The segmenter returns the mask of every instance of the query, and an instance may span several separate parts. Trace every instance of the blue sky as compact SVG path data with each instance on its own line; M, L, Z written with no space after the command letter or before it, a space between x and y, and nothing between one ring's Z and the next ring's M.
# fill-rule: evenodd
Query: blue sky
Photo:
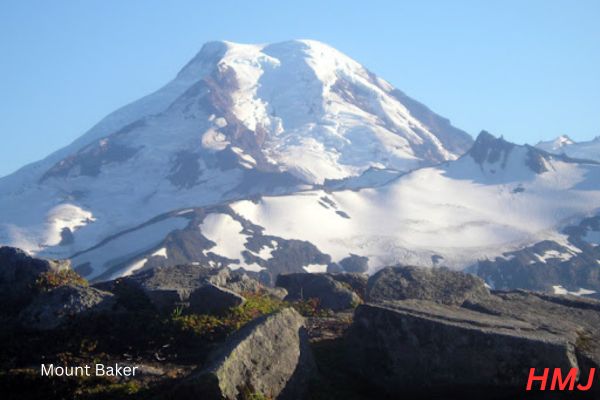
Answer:
M175 1L129 0L45 1L5 0L0 3L0 177L73 141L111 111L158 88L172 78L206 41L221 39L247 43L280 41L296 38L316 39L328 43L354 58L385 79L473 135L485 129L519 143L532 143L566 133L576 140L588 140L600 133L600 1L374 1L370 2L334 1Z

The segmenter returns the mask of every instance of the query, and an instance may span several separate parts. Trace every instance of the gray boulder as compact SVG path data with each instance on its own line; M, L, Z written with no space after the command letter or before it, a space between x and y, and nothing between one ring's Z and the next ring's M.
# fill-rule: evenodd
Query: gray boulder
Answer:
M393 300L415 299L428 300L447 305L459 305L466 301L489 297L489 292L484 283L480 278L460 272L452 271L446 268L426 268L410 266L386 267L379 271L369 279L366 296L368 302L379 302Z
M178 307L187 307L190 303L192 293L207 286L216 286L221 290L221 294L228 292L234 292L228 295L232 303L237 303L232 299L237 298L238 300L247 294L256 293L266 293L279 298L286 295L280 290L265 287L256 280L250 277L242 271L232 271L226 267L216 268L205 266L185 264L173 266L158 267L142 271L133 275L106 282L95 284L97 288L110 291L118 295L120 301L128 309L138 309L144 301L159 311L168 313ZM216 292L213 288L198 292L194 301L194 308L201 309L199 302L201 297Z
M573 367L579 367L574 343L568 336L539 327L526 321L480 313L457 307L451 307L428 301L418 300L406 300L374 305L358 306L348 338L349 359L356 373L366 378L369 383L391 396L401 396L411 391L416 392L424 388L454 388L464 391L470 387L524 388L530 368L559 367L566 371Z
M347 272L356 273L363 273L367 272L368 268L368 258L360 256L353 254L341 260L339 263L342 269Z
M277 279L277 286L285 288L288 292L285 300L292 301L305 300L313 298L319 299L319 307L326 309L330 309L334 311L346 310L354 307L361 302L361 298L352 289L350 285L336 279L335 275L329 274L294 273L279 275Z
M118 294L120 299L129 300L136 297L145 297L159 312L169 312L177 307L187 305L191 293L197 289L211 283L219 285L226 283L229 277L229 270L225 268L214 268L189 264L183 265L161 267L145 270L133 275L108 282L103 282L95 286L101 289L108 290ZM139 304L135 302L124 306L135 307Z
M233 400L252 395L259 395L274 399L302 399L309 380L315 370L315 366L304 325L304 319L294 310L289 308L273 314L259 318L232 335L220 351L214 355L208 366L201 371L190 376L176 390L176 398L229 399Z
M105 292L91 287L75 286L60 286L48 292L41 293L20 313L19 318L20 323L25 329L44 330L50 330L58 327L72 318L92 313L107 312L113 309L115 304L114 297L111 293Z
M195 313L200 314L222 315L226 313L230 308L238 306L245 302L245 298L231 290L220 287L209 283L193 291L189 298L189 310Z
M70 268L70 263L66 261L45 260L31 257L21 250L13 247L0 247L0 312L6 314L12 314L28 304L37 292L35 285L36 281L41 274L52 271L56 272L61 270Z
M490 292L482 289L480 280L469 275L438 269L431 270L403 267L386 269L370 279L368 297L374 303L358 306L347 339L347 354L352 373L360 376L387 395L396 396L418 393L427 387L428 393L439 392L451 397L459 394L476 393L476 388L489 388L501 398L513 398L521 393L531 368L562 368L564 372L576 367L585 378L591 368L600 369L600 302L594 300L521 291L505 292ZM445 391L450 389L455 390L452 396Z
M353 291L358 294L361 299L365 299L369 276L364 273L336 273L330 275L333 279L343 284L348 286Z

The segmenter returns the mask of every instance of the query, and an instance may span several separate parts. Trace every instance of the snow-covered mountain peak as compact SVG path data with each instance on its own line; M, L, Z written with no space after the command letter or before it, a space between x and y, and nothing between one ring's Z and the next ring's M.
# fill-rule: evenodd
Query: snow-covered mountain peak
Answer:
M552 172L549 176L564 176L560 173L569 174L566 170L574 169L574 164L578 162L561 154L553 154L539 148L528 145L518 145L507 141L502 137L496 137L483 130L478 136L473 146L458 162L451 165L448 169L456 177L473 178L488 183L527 181L536 180L538 175L548 172ZM477 173L481 176L476 177ZM464 171L468 171L465 175Z
M577 143L571 139L568 135L562 135L550 141L541 141L535 146L541 149L550 152L556 152L565 147Z
M550 141L541 141L535 146L538 148L554 154L563 154L569 157L578 159L587 160L600 161L600 136L588 141L575 142L568 137L568 136L564 135Z
M372 168L393 170L395 174L457 158L466 152L472 143L470 136L392 86L346 55L322 43L309 40L297 40L271 44L240 44L229 42L210 42L163 88L112 113L70 145L0 181L0 244L16 245L31 252L57 257L69 256L95 245L106 238L176 210L222 203L258 195L291 193L318 183L357 177ZM180 216L165 224L170 229L183 223Z

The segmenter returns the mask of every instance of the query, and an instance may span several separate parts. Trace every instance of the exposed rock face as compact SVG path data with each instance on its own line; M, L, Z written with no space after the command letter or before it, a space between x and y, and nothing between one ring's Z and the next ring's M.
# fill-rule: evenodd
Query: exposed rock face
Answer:
M578 367L573 343L562 335L542 330L529 323L515 319L482 314L456 307L450 307L423 300L408 300L379 305L361 305L356 311L354 324L350 333L352 353L358 371L373 384L389 394L399 395L408 389L416 390L420 387L460 387L477 386L524 387L531 368L561 367L566 371L572 367Z
M245 302L245 298L230 290L211 284L208 284L193 291L189 299L189 307L192 312L200 314L208 314L221 315L231 308L242 304Z
M154 307L162 312L169 312L180 305L187 305L192 292L209 284L226 287L231 277L229 268L215 268L188 264L182 265L152 268L127 277L118 279L114 281L105 282L95 285L99 288L112 291L116 293L130 295L136 293L147 298Z
M257 319L233 335L215 356L209 366L200 372L189 377L178 389L177 394L179 398L230 399L238 399L245 395L258 394L275 399L301 399L306 389L308 380L315 369L304 326L304 319L294 310L289 308L274 314Z
M23 327L27 329L48 330L56 328L70 318L90 313L110 311L115 304L113 294L89 287L75 286L60 286L48 292L43 293L36 297L19 315L19 319Z
M559 335L574 346L580 366L600 368L600 302L590 299L581 298L574 296L551 295L539 293L522 291L515 291L511 292L496 292L491 296L485 299L480 299L475 303L468 301L464 303L463 307L485 314L498 316L504 318L526 321L541 331L548 331Z
M327 274L317 274L301 273L299 274L287 274L279 275L277 281L277 285L284 288L289 292L285 299L290 301L303 300L313 298L319 299L319 304L321 308L337 311L352 308L361 302L360 297L354 292L349 284L342 283L334 278L337 275Z
M34 286L37 279L42 273L67 269L71 266L68 261L61 261L45 260L31 257L21 250L16 248L8 247L0 247L0 309L8 313L16 311L30 302L32 297L37 293Z
M446 305L461 305L464 301L489 297L489 292L480 278L442 268L425 268L409 266L385 267L369 279L367 290L367 301L372 302L412 299L428 300Z
M240 271L232 271L226 267L215 268L197 265L186 264L172 266L158 267L142 271L131 276L96 284L95 287L113 292L119 297L119 301L126 307L134 310L140 307L140 299L161 312L169 312L177 307L190 305L193 301L193 310L200 313L219 313L233 306L241 304L244 300L244 295L255 293L265 293L283 300L287 293L284 288L269 288ZM200 305L204 300L212 304Z
M586 378L590 368L600 368L600 302L569 296L558 296L520 291L488 293L479 279L466 274L440 269L429 270L412 267L397 267L386 269L370 278L368 298L377 302L357 307L353 324L348 335L347 351L352 370L387 395L395 396L425 390L448 390L464 394L475 388L495 388L502 391L518 393L523 391L531 368L561 368L566 372L570 368L578 368Z
M196 289L206 284L209 278L214 276L218 276L221 271L213 268L190 265L179 265L170 267L160 267L143 271L137 274L110 282L97 285L97 287L115 290L115 292L126 293L138 292L144 295L157 310L167 312L187 301L191 293Z
M333 279L337 281L347 285L362 299L366 299L366 294L368 282L368 275L363 273L337 273L335 274L329 274Z
M361 273L365 273L368 269L368 257L359 256L352 253L351 255L341 260L339 263L342 269L347 272Z

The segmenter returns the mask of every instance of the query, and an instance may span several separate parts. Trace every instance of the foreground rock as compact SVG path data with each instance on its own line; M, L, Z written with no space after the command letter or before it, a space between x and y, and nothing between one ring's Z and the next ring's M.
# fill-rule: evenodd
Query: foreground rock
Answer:
M367 301L372 302L412 299L428 300L447 305L459 305L468 300L475 300L489 297L489 292L482 280L474 276L453 271L443 268L425 268L409 266L385 267L369 279L367 290Z
M288 308L274 314L259 318L234 334L214 357L212 362L203 370L191 376L179 386L176 392L178 398L227 399L252 398L249 396L262 396L274 399L301 399L306 390L308 381L314 372L315 367L304 326L304 320L295 310Z
M46 260L30 257L23 251L19 249L10 247L0 247L0 310L3 313L13 313L29 303L33 297L37 292L35 285L36 281L43 273L52 272L57 272L62 270L69 269L70 265L68 261L60 261Z
M521 291L489 293L481 288L479 279L462 273L445 270L421 271L413 267L396 267L387 269L371 278L369 285L369 298L374 298L378 302L359 306L347 338L348 361L353 372L386 395L399 396L409 393L438 392L464 394L477 388L492 388L496 394L523 393L531 368L562 368L565 374L572 368L578 368L585 378L590 368L600 368L600 302L566 296L554 296ZM442 282L448 283L445 290Z
M335 279L336 274L323 274L296 273L292 274L283 274L278 276L277 281L277 286L283 287L289 292L285 299L291 301L305 300L313 298L319 299L319 306L324 309L330 309L334 311L346 310L354 307L361 302L360 297L354 292L349 284Z
M87 315L91 313L107 312L111 311L115 304L114 297L111 293L105 292L91 287L73 286L60 286L48 292L39 295L19 314L19 320L22 326L27 329L46 330L54 329L71 319L78 316Z
M238 294L230 290L212 284L208 284L197 289L190 295L189 302L190 311L200 314L224 315L230 308L238 306L245 302L245 298Z

